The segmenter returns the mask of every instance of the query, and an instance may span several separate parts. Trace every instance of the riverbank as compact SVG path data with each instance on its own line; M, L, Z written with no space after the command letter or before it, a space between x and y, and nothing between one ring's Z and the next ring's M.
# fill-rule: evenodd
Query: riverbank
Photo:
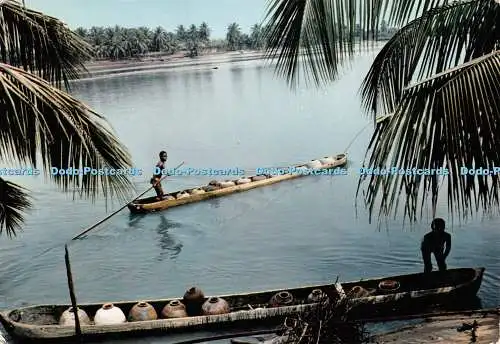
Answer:
M482 344L494 344L498 343L499 337L499 319L498 310L484 310L473 312L470 314L459 314L453 315L422 318L420 323L403 327L386 333L377 335L372 338L370 343L383 344L394 343L417 344L430 344L435 342L450 344L467 344L471 343Z
M220 64L224 64L236 62L256 60L265 58L265 53L261 51L243 51L239 52L235 52L213 53L192 58L179 54L161 57L120 61L100 61L89 63L85 65L89 73L80 80L90 79L117 74L125 74L146 71L160 70L184 67L205 66L211 67L217 69Z
M85 65L89 73L82 76L81 80L86 80L120 74L120 75L147 71L167 70L175 68L204 66L216 69L221 65L230 63L265 59L266 55L264 51L258 50L246 50L244 51L211 53L192 58L184 56L184 53L177 54L136 59L113 61L97 61L89 63ZM367 52L382 48L386 41L382 42L374 42L373 46L364 47L356 49L357 52Z

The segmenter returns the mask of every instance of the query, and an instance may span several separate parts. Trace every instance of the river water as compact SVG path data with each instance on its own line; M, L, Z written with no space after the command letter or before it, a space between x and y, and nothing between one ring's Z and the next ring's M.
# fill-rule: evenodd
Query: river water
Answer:
M78 302L149 299L181 296L189 285L198 285L208 294L243 292L330 282L335 279L346 280L420 272L423 268L419 252L420 239L429 228L430 218L426 217L417 225L403 227L401 218L385 222L382 228L368 222L365 209L359 206L356 218L354 199L358 178L357 168L361 165L372 128L368 126L349 148L349 175L302 178L227 197L137 217L124 210L70 249ZM130 150L135 166L146 170L144 175L133 178L139 194L149 186L150 172L160 150L167 149L171 168L182 161L192 168L216 168L235 167L250 169L265 166L281 166L343 152L351 141L371 121L362 112L357 91L374 55L363 52L343 74L340 80L326 88L303 87L293 91L262 61L223 64L215 71L209 66L90 80L75 83L73 93L108 118L120 138ZM69 298L65 276L63 243L106 215L104 201L73 200L40 177L19 177L13 180L29 188L35 198L35 207L26 220L25 230L13 240L0 236L0 309L40 303L69 303ZM479 294L483 307L498 306L500 227L500 218L478 218L461 225L448 223L454 244L448 262L449 267L486 267L486 275ZM206 184L213 176L170 177L165 186L169 190ZM33 258L48 247L60 246L39 257ZM447 218L445 201L440 206L441 216ZM152 343L134 340L130 343Z

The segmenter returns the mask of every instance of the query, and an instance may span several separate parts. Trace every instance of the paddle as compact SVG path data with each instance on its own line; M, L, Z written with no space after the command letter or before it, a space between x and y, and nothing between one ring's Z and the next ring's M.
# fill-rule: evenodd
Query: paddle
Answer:
M104 222L125 208L129 204L141 197L156 186L164 179L169 176L168 174L164 176L161 179L155 183L145 191L130 201L128 202L120 208L106 217L95 224L91 226L76 236L71 239L70 241L72 241L80 238L91 230ZM174 168L174 172L184 164L184 160L183 162L178 165L178 166Z

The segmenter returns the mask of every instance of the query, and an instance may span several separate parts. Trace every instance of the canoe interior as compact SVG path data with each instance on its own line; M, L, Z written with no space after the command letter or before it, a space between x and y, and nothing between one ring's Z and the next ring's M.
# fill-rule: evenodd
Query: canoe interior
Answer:
M417 274L403 275L395 277L390 277L385 279L395 280L399 282L400 286L397 292L399 293L416 291L417 290L424 290L435 289L443 287L454 286L473 280L476 276L477 272L475 269L469 269L453 269L442 272L435 271L428 275L423 274ZM375 279L366 281L342 283L343 288L346 293L356 286L360 286L370 291L371 290L376 291L381 280L382 279ZM375 295L384 293L377 292Z
M468 283L478 278L478 274L482 275L482 269L463 268L449 270L445 272L433 272L427 275L421 274L404 275L354 282L340 283L347 294L354 286L360 286L373 292L372 296L391 294L386 291L380 291L377 287L380 282L388 279L398 281L401 286L397 293L411 292L417 290L435 289L443 287L455 286ZM331 297L339 297L333 283L331 284L319 285L289 289L273 290L255 293L227 295L220 296L228 302L232 312L243 310L249 310L249 304L253 308L267 308L268 302L275 293L285 290L289 291L294 297L295 305L306 303L307 296L315 289L321 289ZM58 325L59 318L70 305L43 305L27 307L8 312L9 321L34 325ZM79 305L92 319L97 310L103 305L100 303ZM161 300L145 300L153 305L159 315L166 304L175 298ZM139 301L114 302L115 305L121 308L126 316L132 307Z
M133 208L136 205L157 203L170 202L174 203L179 200L175 200L165 201L166 200L158 201L155 195L150 197L143 198L136 200L130 204L130 205L135 212ZM339 167L344 165L347 161L346 154L342 153L343 154L339 154L332 156L337 162L334 166L330 167L325 167L325 169ZM165 196L171 196L176 197L180 194L185 192L189 192L196 188L186 188L188 189L180 190L165 194ZM234 179L228 179L226 180L235 182L242 177L239 177ZM297 164L293 166L297 167L304 166L307 164L306 163L302 164ZM215 194L214 190L210 192L206 192L207 196L212 193ZM248 176L245 178L250 178L255 176ZM259 183L257 182L252 182L248 184L255 183Z

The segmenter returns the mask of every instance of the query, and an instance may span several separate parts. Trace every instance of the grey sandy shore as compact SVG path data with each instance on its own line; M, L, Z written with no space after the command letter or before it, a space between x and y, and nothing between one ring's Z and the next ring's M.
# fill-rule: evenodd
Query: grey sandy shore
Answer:
M111 61L102 61L85 64L89 74L83 75L81 80L91 79L120 74L120 75L146 71L152 71L186 67L205 66L215 68L222 64L245 61L265 59L265 54L260 51L247 51L243 52L220 53L205 55L193 58L180 56L169 56L150 59L119 61L115 62Z

